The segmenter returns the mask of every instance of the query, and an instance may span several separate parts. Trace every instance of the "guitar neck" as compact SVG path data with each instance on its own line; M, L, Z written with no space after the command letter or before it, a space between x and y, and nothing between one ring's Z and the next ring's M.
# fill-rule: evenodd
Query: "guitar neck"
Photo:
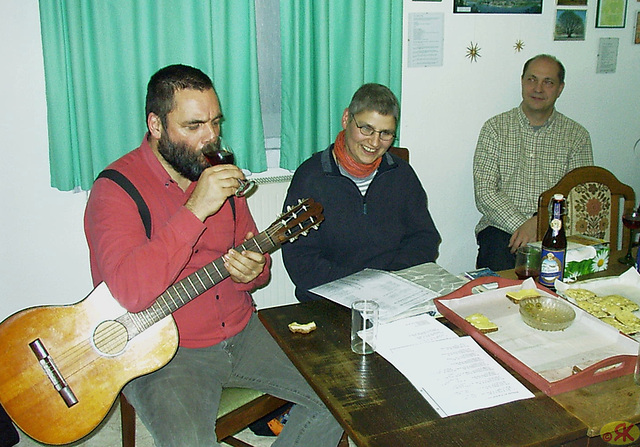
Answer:
M135 321L140 332L169 315L226 278L230 275L224 266L224 259L220 257L171 286L162 294L156 300L150 307L140 312L129 314ZM265 231L237 246L235 250L239 252L246 250L256 251L263 254L275 250L280 245L269 234L271 227Z

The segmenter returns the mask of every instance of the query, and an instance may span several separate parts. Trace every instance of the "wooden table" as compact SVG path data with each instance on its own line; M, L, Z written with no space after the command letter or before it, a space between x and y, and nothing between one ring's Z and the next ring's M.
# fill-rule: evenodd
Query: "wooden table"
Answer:
M311 302L261 310L259 315L265 326L332 412L336 418L359 447L432 446L501 446L518 445L537 446L564 445L571 446L586 445L587 426L553 400L525 383L537 397L442 419L403 375L392 365L378 354L363 356L352 353L350 346L350 310L327 300ZM315 321L319 329L307 335L290 333L287 326L291 321L306 322Z
M444 418L439 416L404 376L384 358L377 354L362 356L352 353L350 346L350 310L326 299L302 304L297 304L261 310L258 314L264 325L359 447L379 446L383 447L464 446L568 446L608 446L598 435L601 426L614 421L640 422L640 387L635 386L630 375L562 394L552 398L545 395L515 373L516 377L535 394L534 398ZM315 321L319 329L307 335L292 334L286 325L294 321L304 323Z

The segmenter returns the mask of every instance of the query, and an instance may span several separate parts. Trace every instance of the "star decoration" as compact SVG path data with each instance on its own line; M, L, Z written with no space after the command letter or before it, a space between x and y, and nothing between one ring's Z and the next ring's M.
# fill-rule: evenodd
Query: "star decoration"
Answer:
M477 62L477 58L481 57L480 53L479 52L481 48L478 47L477 43L470 42L470 46L467 47L467 52L466 57L470 58L470 62Z
M514 50L518 52L522 51L525 45L523 41L519 39L520 40L517 40L514 46Z

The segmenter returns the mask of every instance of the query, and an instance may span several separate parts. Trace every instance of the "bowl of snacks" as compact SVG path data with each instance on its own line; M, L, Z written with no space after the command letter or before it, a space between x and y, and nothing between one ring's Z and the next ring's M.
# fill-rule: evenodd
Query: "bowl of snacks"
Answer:
M574 310L570 304L562 299L545 296L522 299L519 304L519 312L524 322L531 327L539 330L548 331L560 331L569 327L573 322L576 315Z

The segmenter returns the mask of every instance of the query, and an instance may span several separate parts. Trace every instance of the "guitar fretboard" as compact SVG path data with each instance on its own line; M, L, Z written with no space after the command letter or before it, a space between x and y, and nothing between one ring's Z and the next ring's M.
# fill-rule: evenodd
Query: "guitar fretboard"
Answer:
M116 319L126 327L129 340L177 310L230 275L224 266L224 259L220 257L171 286L157 298L150 307L140 312L134 313L127 312ZM306 235L310 229L317 229L319 224L325 219L322 213L322 206L312 199L299 200L298 205L292 207L268 228L254 237L235 247L236 251L241 252L245 250L258 252L262 254L273 251L286 241L294 241L300 235Z
M143 311L129 314L138 331L141 332L172 313L209 289L230 275L224 266L224 258L219 258L210 263L171 286L148 308ZM278 223L251 239L236 247L235 250L241 252L245 250L257 251L263 254L276 248L280 245L270 236L270 232L277 230Z

